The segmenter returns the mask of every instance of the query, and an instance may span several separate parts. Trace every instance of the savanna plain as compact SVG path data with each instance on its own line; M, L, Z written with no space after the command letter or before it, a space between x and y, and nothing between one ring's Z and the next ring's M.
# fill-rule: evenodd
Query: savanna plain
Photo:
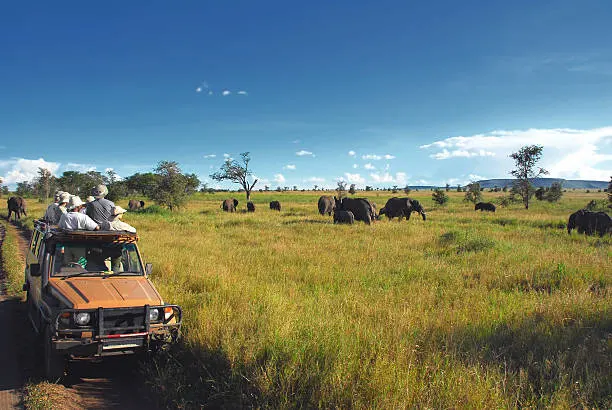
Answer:
M567 192L558 204L533 201L528 211L518 203L491 213L474 211L473 204L463 202L463 193L451 192L448 206L433 206L430 190L410 193L426 207L427 221L414 214L410 221L382 220L373 224L333 225L331 217L318 215L316 202L321 192L253 192L256 213L223 213L220 208L223 198L237 197L240 211L245 209L244 193L195 194L179 211L170 212L154 206L126 214L124 220L138 228L142 257L154 265L152 279L166 301L180 304L185 312L182 344L142 367L159 401L168 407L355 408L516 408L521 407L612 408L612 238L586 237L566 230L568 215L594 199L605 199L605 193ZM374 201L380 209L389 197L402 195L381 191L357 193ZM27 225L47 207L29 200ZM269 200L281 201L281 213L268 209ZM484 200L495 202L502 193L484 192ZM127 200L117 202L127 208Z

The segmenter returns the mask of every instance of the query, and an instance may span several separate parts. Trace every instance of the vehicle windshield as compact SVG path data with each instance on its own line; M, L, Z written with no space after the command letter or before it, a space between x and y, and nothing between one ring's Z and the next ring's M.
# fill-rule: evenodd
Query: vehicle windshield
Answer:
M142 265L135 244L131 243L92 242L90 243L57 243L55 251L53 254L53 265L52 276L94 276L114 274L121 275L143 275Z

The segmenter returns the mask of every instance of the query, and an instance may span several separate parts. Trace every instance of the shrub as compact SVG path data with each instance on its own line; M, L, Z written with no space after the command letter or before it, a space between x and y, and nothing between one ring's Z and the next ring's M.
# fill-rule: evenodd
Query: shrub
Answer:
M432 199L436 204L444 206L447 202L448 202L449 198L443 190L439 188L437 188L433 191L432 195Z

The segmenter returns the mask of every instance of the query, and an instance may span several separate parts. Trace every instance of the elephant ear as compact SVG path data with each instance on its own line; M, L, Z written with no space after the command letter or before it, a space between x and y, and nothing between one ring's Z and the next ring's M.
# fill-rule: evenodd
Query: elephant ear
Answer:
M239 202L237 201L239 200L234 199L233 202L235 207L237 207Z

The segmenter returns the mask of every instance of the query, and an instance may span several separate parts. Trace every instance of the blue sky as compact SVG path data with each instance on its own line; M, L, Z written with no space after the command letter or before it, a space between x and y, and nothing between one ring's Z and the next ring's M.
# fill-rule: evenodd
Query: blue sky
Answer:
M40 165L55 171L114 168L122 176L151 170L159 160L176 160L186 172L195 172L204 180L223 163L224 153L237 158L240 152L250 151L254 173L268 186L334 186L339 178L364 186L464 183L473 179L507 177L512 164L507 155L528 143L544 144L543 164L556 177L608 180L612 172L612 31L612 2L589 0L522 1L377 1L296 2L276 1L132 1L5 2L0 9L0 174L9 185L32 177Z

